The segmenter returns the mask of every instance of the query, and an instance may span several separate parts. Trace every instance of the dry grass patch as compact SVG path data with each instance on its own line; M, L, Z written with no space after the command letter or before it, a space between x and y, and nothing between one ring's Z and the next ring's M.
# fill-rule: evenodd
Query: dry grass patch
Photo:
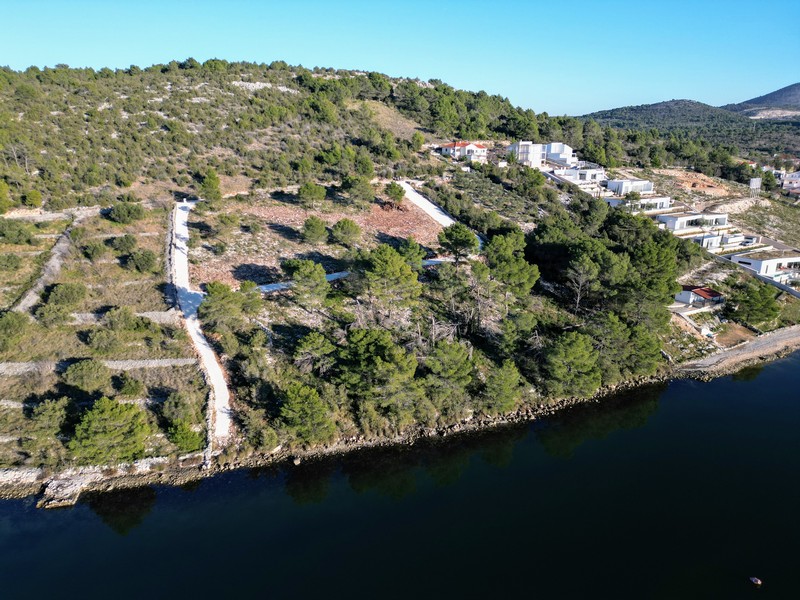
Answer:
M400 211L374 203L366 211L327 203L326 210L314 211L293 204L272 199L264 199L250 203L227 202L217 214L192 215L190 222L196 240L196 247L190 250L190 275L195 286L217 280L236 287L246 279L262 284L283 280L280 263L289 258L307 258L323 265L328 273L344 269L343 257L347 249L339 244L327 243L316 245L305 243L300 234L304 221L312 215L321 218L329 227L345 217L357 223L363 232L358 247L372 248L381 243L396 243L412 235L422 245L432 250L438 247L438 237L441 227L419 208L405 200ZM240 227L226 227L220 224L219 215L239 215ZM224 252L218 252L219 244L224 244Z

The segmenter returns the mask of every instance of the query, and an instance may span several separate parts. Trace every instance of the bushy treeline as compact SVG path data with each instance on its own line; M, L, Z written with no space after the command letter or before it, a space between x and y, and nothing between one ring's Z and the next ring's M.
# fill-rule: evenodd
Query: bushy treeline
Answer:
M677 274L696 262L703 251L656 228L649 220L607 207L606 203L575 191L569 207L553 199L547 202L544 181L529 181L523 171L509 175L523 203L526 196L541 198L548 208L535 230L527 236L512 222L472 202L464 194L446 185L429 185L425 190L462 222L445 229L439 239L440 251L454 261L423 269L424 252L413 239L364 251L357 242L345 257L349 278L331 284L320 265L301 258L285 262L284 271L294 284L288 291L262 301L254 284L245 283L238 292L218 283L211 284L199 313L230 368L239 403L238 417L250 445L267 450L281 443L313 446L355 436L394 436L414 427L443 427L475 416L505 414L527 403L536 404L563 397L593 395L601 386L656 372L662 362L660 334L665 333ZM302 235L311 235L314 223L305 223ZM476 231L484 238L480 251Z
M687 164L727 176L716 146L702 141L689 142L679 135L664 137L656 129L623 131L588 120L552 116L516 107L501 96L457 90L437 80L392 79L381 74L291 67L280 61L268 65L210 60L202 64L190 59L141 69L133 66L124 70L32 67L21 73L0 67L0 212L16 204L57 208L79 204L110 203L134 183L163 182L182 190L199 190L209 167L221 175L245 175L262 187L279 187L312 179L341 179L348 175L425 175L442 168L421 159L417 152L426 138L419 132L410 140L399 139L376 123L364 99L383 103L418 121L433 137L473 139L529 139L535 141L564 141L578 150L583 158L612 168L631 158L644 165Z

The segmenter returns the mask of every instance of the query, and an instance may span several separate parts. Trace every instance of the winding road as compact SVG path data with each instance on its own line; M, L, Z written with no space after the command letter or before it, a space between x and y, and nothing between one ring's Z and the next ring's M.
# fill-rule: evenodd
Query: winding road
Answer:
M198 309L204 295L201 291L190 289L188 243L189 238L188 219L189 213L197 202L184 202L176 205L173 213L172 266L172 281L176 289L179 305L182 310L187 330L200 359L200 364L210 388L208 409L209 429L209 446L224 446L228 440L231 432L230 394L223 370L214 352L202 331L197 315Z

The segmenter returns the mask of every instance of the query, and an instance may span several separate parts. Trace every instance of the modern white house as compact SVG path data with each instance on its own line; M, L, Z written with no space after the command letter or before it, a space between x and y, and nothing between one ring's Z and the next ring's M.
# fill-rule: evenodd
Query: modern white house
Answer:
M790 173L786 173L781 180L781 188L790 190L800 188L800 171Z
M618 196L624 196L629 193L634 192L644 195L654 193L654 186L653 181L637 179L615 179L607 181L607 188L613 193Z
M487 148L481 144L463 141L459 141L443 144L440 148L441 155L450 156L456 159L466 158L468 160L476 162L485 163L487 159Z
M693 213L683 212L681 213L675 213L659 215L656 218L658 222L663 223L666 229L677 235L694 230L704 228L713 228L726 227L728 224L728 213Z
M570 183L578 185L587 184L594 184L598 185L607 179L604 167L596 166L591 167L556 169L552 172L556 177Z
M605 201L612 207L621 207L635 214L642 213L647 213L659 211L668 210L673 206L673 200L669 197L662 197L648 196L633 201L623 198L605 198Z
M542 169L545 167L547 155L544 144L535 144L530 141L519 141L508 146L507 151L515 156L518 163L529 167Z
M754 271L760 275L770 278L780 283L787 283L793 280L800 280L800 254L786 250L763 250L731 256L731 261Z
M683 285L682 291L675 295L675 300L685 304L697 306L706 306L720 304L724 301L722 294L710 288L697 286Z
M553 142L546 145L545 148L546 160L566 168L577 166L579 162L578 158L572 147L562 142Z

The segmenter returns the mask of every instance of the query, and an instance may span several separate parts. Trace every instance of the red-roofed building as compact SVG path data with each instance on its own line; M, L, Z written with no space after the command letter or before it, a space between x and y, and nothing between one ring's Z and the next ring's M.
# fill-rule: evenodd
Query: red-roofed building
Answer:
M485 163L487 159L487 148L481 144L463 141L444 144L440 147L440 151L443 155L450 156L456 159L465 158L470 161Z
M681 292L675 295L675 301L691 305L699 305L703 306L710 305L719 304L724 301L722 294L710 288L706 287L683 285Z

